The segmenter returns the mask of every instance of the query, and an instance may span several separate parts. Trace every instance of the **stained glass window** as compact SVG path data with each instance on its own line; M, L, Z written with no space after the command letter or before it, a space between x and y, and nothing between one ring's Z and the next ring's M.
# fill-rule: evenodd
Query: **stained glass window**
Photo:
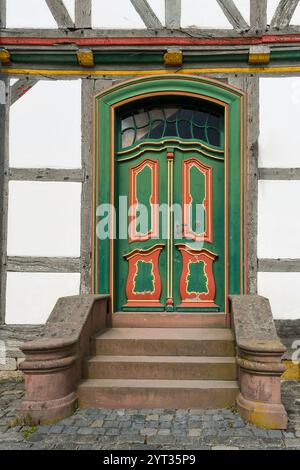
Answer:
M223 131L223 115L215 110L208 110L200 109L191 106L177 107L169 105L161 107L153 106L144 107L127 113L121 117L121 148L127 148L137 144L145 140L154 140L171 137L176 137L181 139L196 140L201 140L212 146L219 147L223 145L222 139Z

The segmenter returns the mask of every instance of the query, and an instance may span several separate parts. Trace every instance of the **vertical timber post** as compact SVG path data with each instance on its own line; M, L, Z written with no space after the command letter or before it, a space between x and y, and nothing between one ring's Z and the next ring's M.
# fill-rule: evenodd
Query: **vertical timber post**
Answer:
M260 34L266 30L267 26L267 0L251 0L250 3L250 21L251 29Z
M9 138L9 110L10 96L9 79L5 77L0 79L0 202L1 213L0 224L1 243L0 247L1 253L0 252L1 264L0 269L1 273L0 282L0 323L5 323L5 307L6 289L7 267L7 227L8 205L8 172Z
M236 75L228 77L228 83L241 89L247 93L248 106L247 127L248 172L247 190L248 210L248 217L247 226L248 238L247 242L248 246L248 288L249 294L257 294L257 273L258 269L257 248L258 199L258 149L259 125L259 76L250 75Z
M92 119L93 105L94 83L93 79L86 78L81 80L82 86L82 113L81 117L82 141L82 165L84 177L83 176L81 203L81 282L80 293L85 294L90 293L91 283L90 284L91 266L91 215L92 193L92 130L93 124Z
M78 28L87 29L91 28L91 18L92 0L75 0L75 27Z
M1 76L0 79L0 211L1 215L0 220L0 258L1 262L0 267L0 324L5 323L6 286L7 270L7 254L7 226L8 204L8 174L9 128L10 87L10 82L9 78ZM6 28L6 0L0 0L0 28Z

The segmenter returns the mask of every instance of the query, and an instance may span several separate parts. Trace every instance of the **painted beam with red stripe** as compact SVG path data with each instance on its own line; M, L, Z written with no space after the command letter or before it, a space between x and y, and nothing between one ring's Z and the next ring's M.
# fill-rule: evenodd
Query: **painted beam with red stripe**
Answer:
M300 34L287 34L279 35L267 35L243 37L229 37L207 38L181 37L136 37L132 38L124 37L79 38L73 37L42 38L34 37L20 37L4 36L0 37L0 45L45 46L50 46L60 44L76 44L79 46L162 46L170 45L177 46L189 46L193 45L200 46L223 46L246 45L275 44L273 43L296 43L300 42Z

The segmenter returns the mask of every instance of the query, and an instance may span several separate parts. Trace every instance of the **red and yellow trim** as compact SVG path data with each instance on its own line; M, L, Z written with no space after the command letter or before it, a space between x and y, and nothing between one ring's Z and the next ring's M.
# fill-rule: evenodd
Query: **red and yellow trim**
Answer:
M183 184L182 192L183 210L183 237L199 242L204 241L211 243L213 242L213 206L212 199L213 201L212 186L212 167L204 164L199 160L195 158L190 158L192 159L183 160L182 164ZM199 234L193 231L191 224L191 206L193 199L190 190L190 175L192 167L196 167L204 176L205 182L205 197L202 203L205 211L205 231Z
M158 169L158 160L145 159L137 165L130 168L130 175L129 198L130 207L129 209L130 213L129 218L129 242L146 241L152 238L157 238L159 234L159 206ZM136 229L136 224L138 204L139 202L137 196L137 176L147 167L150 169L152 177L151 178L151 195L150 199L151 213L151 227L146 234L139 234Z

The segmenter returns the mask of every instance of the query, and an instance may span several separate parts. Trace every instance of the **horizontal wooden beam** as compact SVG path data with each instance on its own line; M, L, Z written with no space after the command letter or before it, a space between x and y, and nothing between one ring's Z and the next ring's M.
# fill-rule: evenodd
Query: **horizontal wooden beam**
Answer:
M7 271L14 272L44 272L71 273L80 272L81 267L81 263L80 258L58 257L30 257L12 256L7 258Z
M193 38L188 34L181 34L176 31L176 36L169 30L163 30L162 34L157 33L154 38L147 30L139 31L139 36L129 35L127 31L121 30L122 36L108 36L112 31L108 31L106 36L102 31L97 34L99 30L93 30L94 35L89 37L79 37L71 34L66 36L62 34L62 30L57 30L58 34L54 36L51 35L51 30L43 30L43 36L37 35L34 29L26 36L23 31L9 30L5 30L5 35L0 36L0 46L8 48L8 46L41 46L46 47L53 46L57 52L59 46L68 47L66 46L95 47L111 47L142 46L163 46L166 48L170 46L222 46L231 47L245 45L256 45L300 44L300 26L297 33L289 34L267 34L258 36L244 35L242 36L228 30L224 30L222 35L214 36L212 30L206 30L205 36L200 34L196 37L196 32L193 32Z
M260 181L261 180L300 180L300 168L261 168L258 171Z
M226 17L234 29L241 30L248 30L251 28L250 27L243 17L242 15L236 6L233 0L217 0L217 1L224 13Z
M130 0L135 9L144 23L147 28L152 29L158 29L163 28L162 24L161 23L157 17L147 1L148 0Z
M62 0L45 0L51 12L51 13L55 20L58 26L58 28L74 28L74 24L69 14L67 9L64 4Z
M38 81L37 79L29 78L24 78L20 79L10 87L10 105L12 105L18 100L34 86Z
M270 27L273 28L277 28L279 29L285 27L289 25L293 15L299 2L299 0L280 0L280 1L277 7L274 15L271 21Z
M259 259L258 262L258 271L261 272L300 272L300 259Z
M61 182L84 182L84 173L82 169L54 169L26 168L9 168L9 179L19 181L28 181Z

